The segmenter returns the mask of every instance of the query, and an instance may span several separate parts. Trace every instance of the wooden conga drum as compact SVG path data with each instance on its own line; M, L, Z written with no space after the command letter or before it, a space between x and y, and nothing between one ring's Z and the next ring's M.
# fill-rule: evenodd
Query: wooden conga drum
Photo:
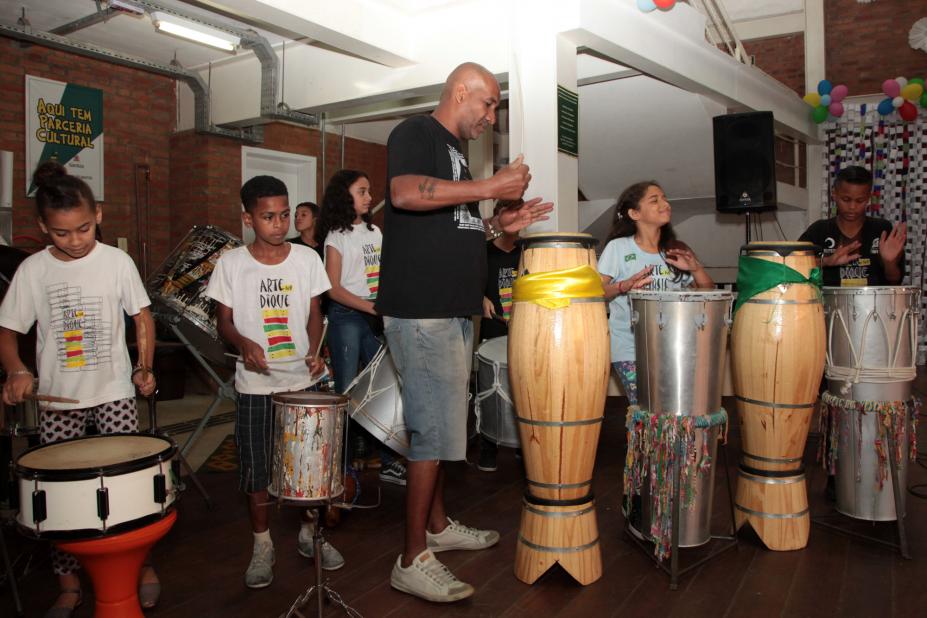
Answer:
M826 344L823 306L820 287L807 279L821 265L817 249L812 243L796 242L763 243L755 242L743 246L739 275L738 306L734 319L731 344L734 386L741 425L742 455L735 500L735 516L737 527L749 522L768 548L775 550L794 550L806 547L810 526L806 486L802 460L812 415L823 373ZM748 298L741 281L746 284L759 278L770 281L771 287ZM745 263L745 258L774 264ZM745 270L751 264L755 270L745 277Z
M530 234L519 241L523 251L513 292L513 314L509 329L508 356L510 379L527 476L527 485L516 552L515 576L530 584L557 562L581 584L594 583L602 574L602 563L591 483L595 456L603 416L609 370L609 341L603 288L596 268L595 239L585 234Z

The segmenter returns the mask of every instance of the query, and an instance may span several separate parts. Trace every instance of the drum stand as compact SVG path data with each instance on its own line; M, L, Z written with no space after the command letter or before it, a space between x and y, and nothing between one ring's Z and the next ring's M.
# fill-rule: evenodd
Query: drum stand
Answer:
M643 552L649 556L660 569L670 577L670 590L677 590L680 576L698 567L721 554L729 549L737 547L738 542L736 535L734 509L734 500L728 465L726 444L718 443L718 447L723 456L723 463L728 497L731 531L729 535L711 535L709 539L727 541L723 545L713 548L710 553L691 564L681 569L679 565L679 524L681 517L681 503L679 496L681 487L680 462L685 458L685 446L682 441L678 441L676 455L673 465L673 490L671 504L672 523L670 567L665 566L665 561L658 558L654 553L652 543L637 538L630 530L630 523L626 518L625 533Z
M24 610L20 596L13 566L10 559L5 539L5 531L0 524L0 553L2 553L3 566L5 577L9 583L17 615L20 616L24 615Z
M235 403L237 402L234 386L234 375L225 382L221 379L209 363L177 326L178 316L168 315L158 313L157 317L161 318L171 329L174 334L184 345L197 361L210 376L218 386L215 397L193 432L179 451L181 457L185 457L207 425L211 417L224 398Z
M315 574L315 583L296 599L287 611L281 618L290 618L294 616L301 618L305 618L306 614L299 611L307 606L314 594L317 600L317 617L322 618L324 611L324 603L326 599L342 608L346 614L352 618L362 618L361 614L349 606L335 590L329 586L327 581L323 582L321 563L323 537L322 532L322 509L326 506L331 506L331 500L309 508L314 511L315 527L313 538Z
M898 516L905 511L903 507L903 493L905 489L901 485L897 463L894 456L895 450L895 443L894 438L886 427L881 426L882 436L888 446L889 460L896 517L896 528L899 542L895 543L857 532L846 526L830 523L826 519L843 518L849 517L838 513L816 516L811 518L812 523L848 536L871 542L899 550L900 555L907 560L912 559L908 546L904 521L904 516Z
M182 451L178 451L177 456L181 464L186 467L191 481L200 494L202 495L206 503L207 509L211 510L214 506L210 496L203 485L200 482L195 471L189 463ZM156 404L157 394L157 390L147 398L149 414L149 433L156 436L166 436L166 434L161 432L158 427L157 418L157 408ZM178 475L177 482L180 482L179 473Z

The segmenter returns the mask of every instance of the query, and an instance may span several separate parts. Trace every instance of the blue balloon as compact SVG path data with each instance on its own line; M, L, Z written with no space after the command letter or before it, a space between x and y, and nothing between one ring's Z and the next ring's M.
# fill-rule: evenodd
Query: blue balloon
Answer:
M829 95L833 87L831 81L824 79L819 82L817 89L819 94L823 96L824 95Z
M880 115L885 116L892 113L895 109L893 103L892 98L886 98L879 103L877 110Z
M826 94L821 96L821 105L826 107L830 105L831 103L831 96L828 94Z
M644 12L650 12L656 9L656 4L651 0L637 0L637 5L640 10Z

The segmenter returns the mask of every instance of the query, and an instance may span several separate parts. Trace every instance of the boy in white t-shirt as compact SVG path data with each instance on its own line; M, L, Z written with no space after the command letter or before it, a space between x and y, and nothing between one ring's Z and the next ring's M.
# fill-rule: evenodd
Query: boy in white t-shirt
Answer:
M273 414L271 393L302 390L312 385L325 366L316 353L323 332L319 296L331 287L321 261L311 248L286 242L290 213L286 185L272 176L257 176L244 184L241 190L244 224L254 229L255 239L251 244L228 251L219 258L205 294L217 301L216 315L219 334L240 351L241 359L236 368L235 385L237 393L236 434L240 463L240 487L248 494L250 518L254 535L253 555L245 575L245 585L253 589L269 586L273 578L274 550L268 527ZM304 517L297 544L298 552L305 557L313 557L312 523ZM342 567L345 559L329 543L322 541L322 569L333 570ZM267 360L274 361L272 372Z

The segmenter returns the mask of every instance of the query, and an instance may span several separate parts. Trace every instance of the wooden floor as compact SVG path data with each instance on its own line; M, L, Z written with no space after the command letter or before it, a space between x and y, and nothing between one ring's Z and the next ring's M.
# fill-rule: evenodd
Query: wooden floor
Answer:
M713 616L816 616L927 616L927 501L908 494L908 536L913 560L906 561L890 549L812 525L809 547L801 551L777 553L766 550L749 529L740 530L740 545L684 576L677 591L669 591L667 578L623 533L620 484L625 448L622 399L610 399L599 449L594 483L605 573L599 581L583 588L556 566L530 587L514 579L513 564L523 482L521 468L510 450L502 449L497 473L480 473L473 465L459 464L450 467L447 497L449 513L469 525L497 529L502 536L498 546L481 552L447 552L440 557L458 577L476 586L476 594L466 601L448 605L431 604L390 589L389 572L401 548L404 489L384 485L380 508L351 512L327 537L346 556L346 567L328 575L332 587L362 616L428 617L441 616L582 616ZM251 540L246 512L234 473L203 473L199 475L216 504L210 512L192 487L182 496L176 528L154 549L154 558L164 586L160 605L148 614L159 618L280 616L314 580L312 563L295 552L298 513L289 507L275 513L272 528L277 554L275 581L261 592L246 589L241 580L250 556ZM7 528L6 537L19 572L30 558L30 571L19 583L28 616L41 616L56 594L45 546L27 541ZM811 477L810 494L813 515L833 513L823 497L824 475L812 462L817 439L811 436L806 457ZM715 497L715 531L723 531L729 520L724 477L718 470ZM894 524L862 524L856 528L892 540ZM0 590L0 616L13 616L13 603L7 587ZM927 483L927 468L912 464L907 484ZM730 463L734 464L740 446L735 423L730 434ZM92 595L86 593L84 605L74 614L79 618L92 616ZM368 480L362 502L375 499L375 480ZM682 550L682 564L690 563L702 550ZM330 605L325 616L344 615ZM304 609L306 615L315 615L314 606ZM733 417L733 401L724 400ZM927 444L922 423L921 444Z

